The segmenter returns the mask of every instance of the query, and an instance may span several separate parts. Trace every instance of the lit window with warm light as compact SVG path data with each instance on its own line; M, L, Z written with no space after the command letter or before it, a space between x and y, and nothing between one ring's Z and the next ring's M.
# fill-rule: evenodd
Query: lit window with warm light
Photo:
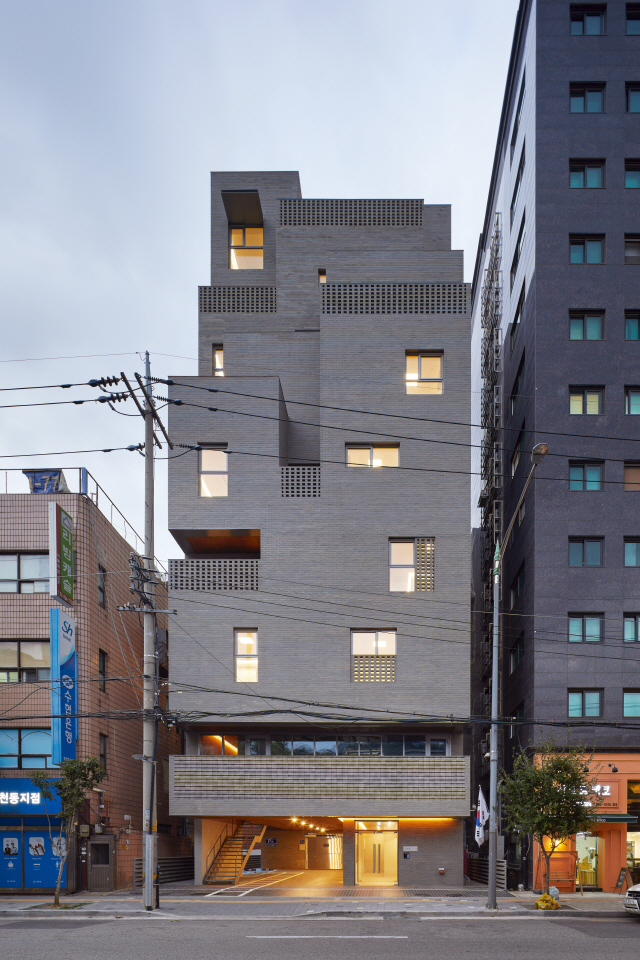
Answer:
M230 226L230 255L229 264L231 270L263 269L263 227L253 226L238 226Z
M223 345L213 345L212 349L213 373L217 377L224 377L224 356Z
M415 582L415 542L411 540L391 540L389 544L389 591L394 592L415 592Z
M411 395L439 395L443 393L443 353L431 352L433 353L407 352L406 357L406 394Z
M258 679L258 640L257 631L238 629L234 631L235 655L235 678L236 682L255 683Z
M399 445L358 445L346 445L346 461L348 466L363 467L397 467L399 464Z
M208 498L228 496L228 460L226 447L213 447L203 449L199 453L200 460L199 465L199 496Z

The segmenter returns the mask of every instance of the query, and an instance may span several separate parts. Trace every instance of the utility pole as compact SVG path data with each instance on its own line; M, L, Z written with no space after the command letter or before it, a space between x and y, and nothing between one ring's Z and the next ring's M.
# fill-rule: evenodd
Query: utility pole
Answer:
M155 716L157 659L156 654L156 619L152 594L144 604L143 703L143 809L144 905L146 910L152 910L158 906L155 895L157 875L156 754L157 748L157 720ZM154 428L149 352L145 351L145 376L148 394L144 407L145 443L145 566L150 572L154 567ZM147 587L155 582L151 575Z

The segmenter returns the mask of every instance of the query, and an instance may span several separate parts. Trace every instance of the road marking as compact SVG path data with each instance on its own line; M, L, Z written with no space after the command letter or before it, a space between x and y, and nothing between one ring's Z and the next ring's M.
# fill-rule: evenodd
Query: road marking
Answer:
M246 938L257 939L409 939L408 935L246 935Z

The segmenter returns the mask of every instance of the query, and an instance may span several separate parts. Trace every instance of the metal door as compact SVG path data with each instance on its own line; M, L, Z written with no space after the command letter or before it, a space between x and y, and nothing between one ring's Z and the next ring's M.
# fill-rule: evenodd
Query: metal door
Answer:
M109 892L113 890L113 837L102 837L98 839L91 838L88 844L87 866L88 888L89 892Z

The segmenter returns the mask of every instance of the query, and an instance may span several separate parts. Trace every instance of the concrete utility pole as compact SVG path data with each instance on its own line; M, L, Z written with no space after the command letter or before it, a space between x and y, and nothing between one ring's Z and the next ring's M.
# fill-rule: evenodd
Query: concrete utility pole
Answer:
M144 870L144 905L147 910L152 910L157 906L154 887L157 871L156 757L157 741L157 721L155 717L157 660L156 655L156 617L154 611L153 594L144 605L143 706L144 713L143 728L143 818ZM145 439L145 567L152 572L154 568L154 425L149 353L145 352L145 377L148 394L144 407ZM153 574L146 585L152 591Z
M493 621L492 666L491 717L490 742L490 789L489 812L489 868L487 909L497 910L497 848L498 826L498 761L499 679L499 626L501 579L502 562L505 550L508 544L512 529L537 465L542 462L548 450L548 445L539 442L532 450L532 466L511 520L504 537L502 547L496 539L493 567Z

